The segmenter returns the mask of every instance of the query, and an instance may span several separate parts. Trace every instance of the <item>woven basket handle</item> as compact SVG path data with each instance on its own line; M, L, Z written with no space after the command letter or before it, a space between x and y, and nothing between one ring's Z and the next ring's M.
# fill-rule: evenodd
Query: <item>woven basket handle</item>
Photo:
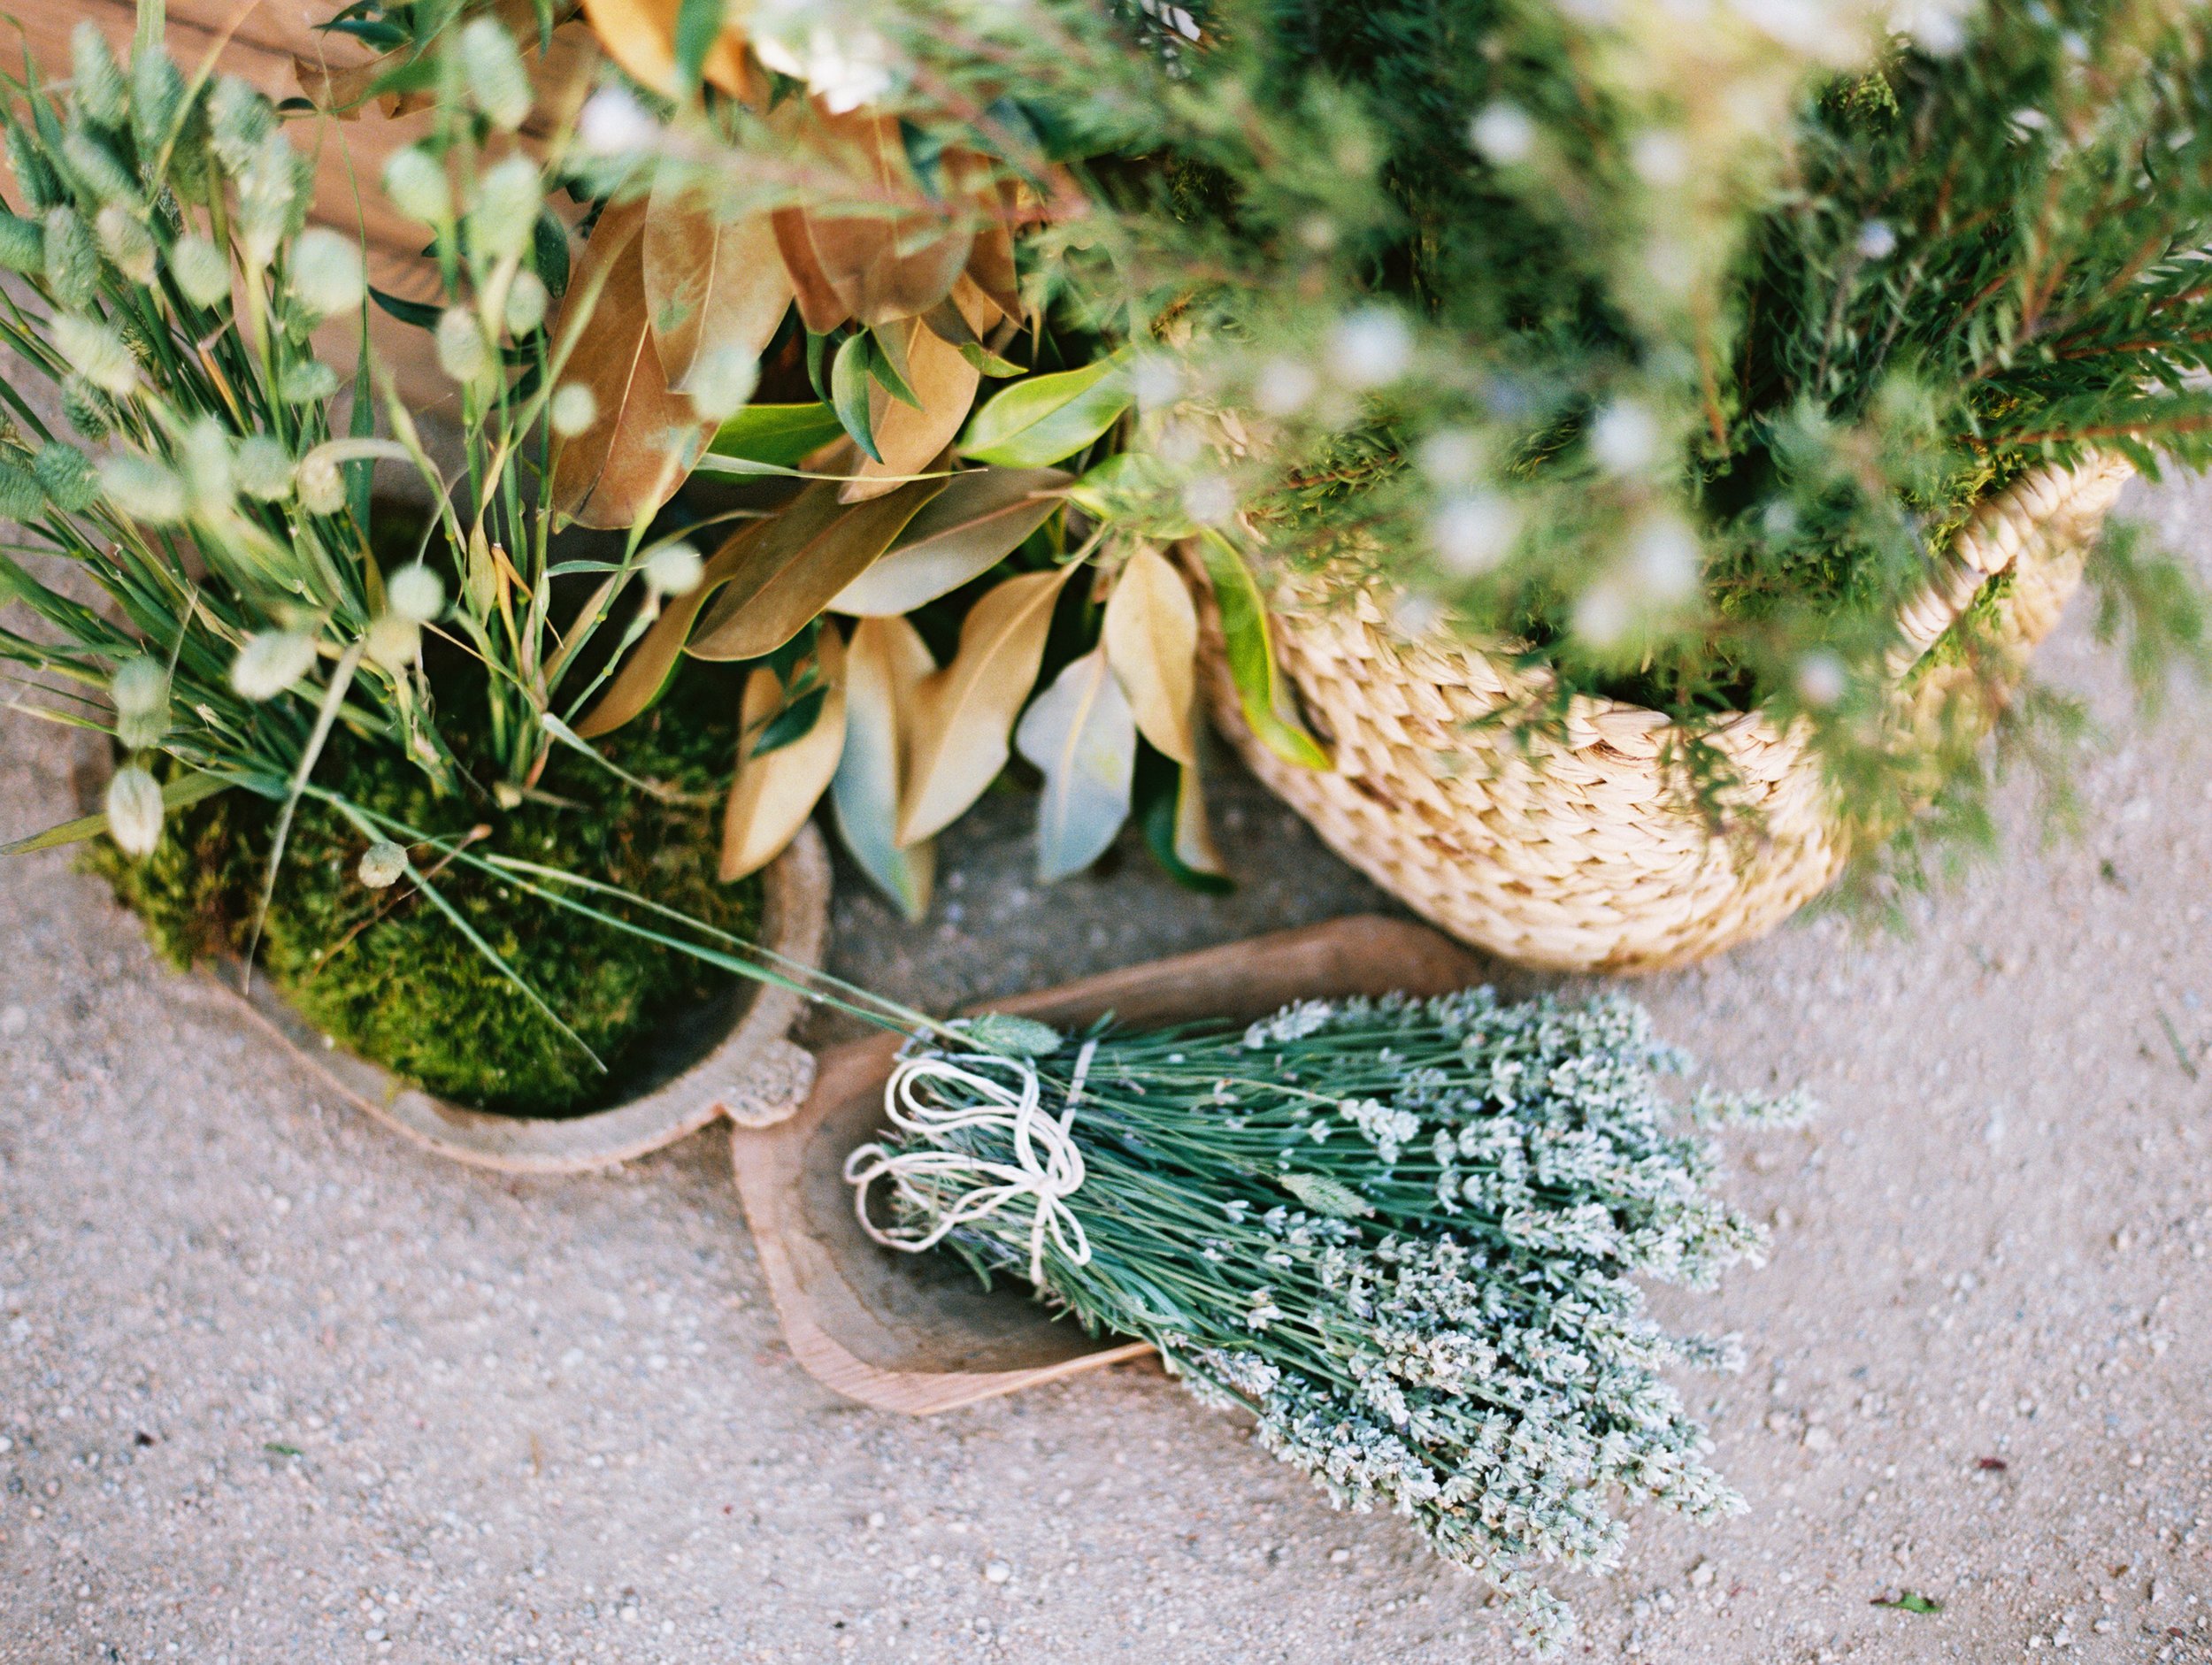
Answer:
M2070 468L2039 468L1979 507L1946 555L1942 570L1900 611L1898 641L1886 657L1886 669L1893 681L1901 681L1965 613L1988 582L2010 571L2022 576L2052 560L2077 554L2087 544L2134 470L2121 456L2098 455ZM2039 628L2022 631L2024 643L2039 640L2051 620Z

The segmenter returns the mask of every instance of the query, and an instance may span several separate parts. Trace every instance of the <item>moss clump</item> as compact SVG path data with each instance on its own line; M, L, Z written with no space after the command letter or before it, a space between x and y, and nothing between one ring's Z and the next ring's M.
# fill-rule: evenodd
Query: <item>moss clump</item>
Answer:
M449 1099L505 1114L551 1117L602 1109L651 1070L657 1040L687 1015L733 993L734 977L455 866L435 876L438 891L607 1065L603 1072L407 882L382 893L363 886L355 871L367 841L334 809L306 801L298 814L258 947L262 971L305 1017L351 1048ZM434 795L427 780L384 744L335 740L316 779L360 804L440 836L489 826L472 850L524 858L620 886L719 930L750 938L761 920L758 880L725 886L716 879L718 814L710 802L734 756L736 694L719 668L687 671L664 706L624 730L603 748L627 772L708 801L677 806L626 787L585 756L557 750L534 798L510 812ZM245 948L269 848L275 806L233 792L172 815L159 848L143 863L131 863L103 838L90 861L144 922L157 948L177 964ZM594 905L664 930L668 924L601 897ZM429 869L435 855L415 851L418 868Z

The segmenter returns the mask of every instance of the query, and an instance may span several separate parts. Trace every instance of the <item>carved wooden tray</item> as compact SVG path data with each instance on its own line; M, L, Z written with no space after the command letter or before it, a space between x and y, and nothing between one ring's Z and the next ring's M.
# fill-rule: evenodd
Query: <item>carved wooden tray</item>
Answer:
M838 1393L879 1408L927 1415L1137 1356L1149 1350L1142 1342L1087 1336L1072 1321L1056 1321L1018 1280L1002 1280L988 1293L951 1254L910 1255L882 1249L861 1231L841 1168L848 1151L872 1138L882 1123L882 1095L901 1038L887 1035L838 1047L819 1055L812 1092L795 1115L768 1126L738 1128L732 1139L737 1186L788 1345L808 1372ZM1086 1023L1110 1010L1133 1025L1220 1017L1249 1022L1297 999L1450 991L1479 980L1479 961L1441 933L1411 923L1372 916L1356 916L1128 968L988 1006L1067 1026Z

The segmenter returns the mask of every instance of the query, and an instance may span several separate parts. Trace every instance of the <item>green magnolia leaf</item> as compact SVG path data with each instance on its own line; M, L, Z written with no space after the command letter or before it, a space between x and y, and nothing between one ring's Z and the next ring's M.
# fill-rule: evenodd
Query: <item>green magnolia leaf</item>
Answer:
M1166 541L1175 541L1194 535L1197 530L1171 495L1171 479L1165 466L1147 452L1121 452L1104 459L1085 473L1069 491L1070 500L1094 518Z
M1002 380L1020 377L1025 368L991 351L979 341L971 341L959 344L960 354L985 377Z
M1246 721L1258 738L1286 762L1323 771L1332 767L1329 754L1294 716L1273 651L1265 602L1241 555L1220 533L1208 527L1194 541L1209 578L1225 638L1228 664Z
M843 435L844 428L834 410L826 403L749 405L723 423L710 445L705 467L719 458L764 465L764 470L781 471L794 470L805 457Z
M1071 371L1033 377L1005 387L977 411L959 445L964 454L976 460L1013 467L1038 467L1057 463L1094 441L1128 409L1133 399L1125 357L1118 354Z
M1102 645L1068 664L1023 715L1015 733L1016 747L1046 777L1039 814L1039 877L1048 883L1079 871L1105 852L1129 816L1138 732L1131 707Z
M787 703L764 725L749 756L757 758L780 749L805 738L812 730L821 712L829 690L826 684L818 683L815 687L789 699Z
M1218 853L1212 848L1205 817L1198 771L1187 769L1148 746L1141 749L1134 786L1137 823L1153 859L1175 883L1197 894L1219 895L1234 893L1236 882L1222 871Z
M873 357L868 334L864 331L849 338L839 349L831 370L831 400L842 429L868 457L879 463L883 460L872 431L869 401L870 366Z
M892 397L915 410L924 409L923 403L911 387L904 349L896 329L873 329L868 332L872 344L869 371Z
M976 579L1016 549L1060 507L1057 491L1071 479L1063 470L985 469L952 476L942 493L913 517L889 551L831 600L827 610L859 617L902 615Z
M1905 1590L1895 1599L1879 1598L1874 1600L1871 1605L1922 1615L1936 1615L1944 1611L1945 1603L1911 1590Z

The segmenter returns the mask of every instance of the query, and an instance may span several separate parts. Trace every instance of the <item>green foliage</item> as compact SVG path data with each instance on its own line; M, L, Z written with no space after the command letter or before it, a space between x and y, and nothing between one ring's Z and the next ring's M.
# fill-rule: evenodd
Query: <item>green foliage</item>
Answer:
M692 957L649 947L610 926L524 897L478 871L449 871L437 876L442 894L608 1066L604 1074L406 882L373 891L357 875L368 840L332 807L311 802L300 812L259 942L259 967L305 1017L346 1045L449 1099L504 1113L550 1116L591 1110L634 1080L683 1013L733 991L735 978ZM734 676L718 668L690 672L660 709L625 731L608 755L626 771L694 800L675 805L629 789L607 792L596 764L566 751L550 760L536 796L487 824L489 834L471 848L587 873L721 932L749 937L759 923L759 880L719 884L710 792L726 779L736 743ZM151 857L133 863L103 838L88 859L147 925L157 949L181 966L214 954L243 952L269 848L274 806L234 792L172 816ZM363 809L450 834L460 806L434 798L426 779L383 748L348 741L327 760L326 783ZM616 902L608 911L636 924L657 923L643 907ZM416 851L418 866L432 868L435 856Z

